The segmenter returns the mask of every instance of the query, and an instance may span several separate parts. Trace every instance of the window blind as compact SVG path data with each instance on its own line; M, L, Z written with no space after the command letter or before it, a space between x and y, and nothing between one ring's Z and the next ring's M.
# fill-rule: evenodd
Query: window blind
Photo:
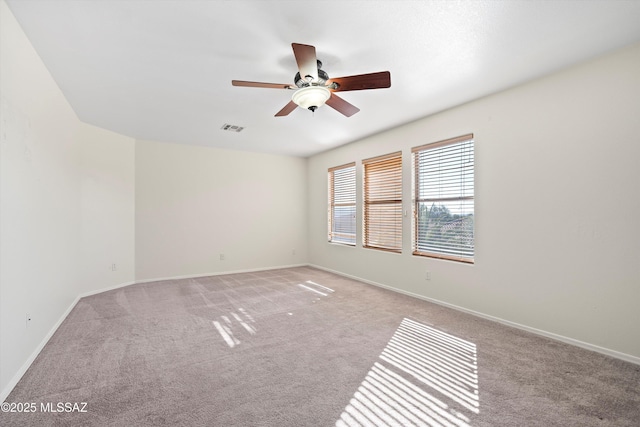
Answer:
M364 173L364 247L372 248L396 252L401 252L402 246L402 152L397 152L391 154L363 161Z
M328 169L328 178L329 184L328 241L335 243L339 243L351 245L355 245L356 239L356 185L355 162L348 164Z
M474 145L473 134L418 147L412 149L414 172L414 254L474 263Z

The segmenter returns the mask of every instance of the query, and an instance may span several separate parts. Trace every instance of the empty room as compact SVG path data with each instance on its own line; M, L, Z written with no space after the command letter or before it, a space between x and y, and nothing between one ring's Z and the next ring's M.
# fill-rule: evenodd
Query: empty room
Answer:
M640 399L640 0L430 1L0 0L0 426L232 426L299 427L416 426L449 427L518 426L639 426Z

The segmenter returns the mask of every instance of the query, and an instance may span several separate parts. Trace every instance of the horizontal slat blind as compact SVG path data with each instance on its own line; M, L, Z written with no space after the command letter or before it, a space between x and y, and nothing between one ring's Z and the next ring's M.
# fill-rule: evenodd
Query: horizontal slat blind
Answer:
M401 252L402 246L402 152L392 154L363 161L364 172L364 247L386 250L396 252Z
M414 241L414 254L474 263L474 145L473 134L419 147L413 148L414 174L414 218L415 222Z
M330 242L355 245L356 237L356 188L355 163L351 163L346 165L330 168L328 172L329 182L329 209L328 216L329 220L328 229L329 232L328 237Z

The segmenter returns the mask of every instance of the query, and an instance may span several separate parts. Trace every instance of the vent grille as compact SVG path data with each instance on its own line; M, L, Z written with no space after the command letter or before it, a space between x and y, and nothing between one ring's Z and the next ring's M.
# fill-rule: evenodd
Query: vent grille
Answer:
M241 132L244 128L245 127L234 125L228 124L224 124L221 128L222 130L234 132Z

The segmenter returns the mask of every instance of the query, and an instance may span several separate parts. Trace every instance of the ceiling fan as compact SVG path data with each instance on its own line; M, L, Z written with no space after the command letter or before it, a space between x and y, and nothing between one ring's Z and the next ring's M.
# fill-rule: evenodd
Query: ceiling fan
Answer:
M274 116L279 117L289 115L298 106L313 111L325 104L325 103L339 112L349 117L361 110L338 96L334 92L370 89L389 88L391 84L389 71L385 71L373 73L334 78L330 78L326 72L321 69L322 63L316 57L316 51L314 46L295 43L292 43L293 52L299 69L294 78L295 86L290 84L265 83L248 81L232 80L232 86L268 88L294 90L291 101Z

